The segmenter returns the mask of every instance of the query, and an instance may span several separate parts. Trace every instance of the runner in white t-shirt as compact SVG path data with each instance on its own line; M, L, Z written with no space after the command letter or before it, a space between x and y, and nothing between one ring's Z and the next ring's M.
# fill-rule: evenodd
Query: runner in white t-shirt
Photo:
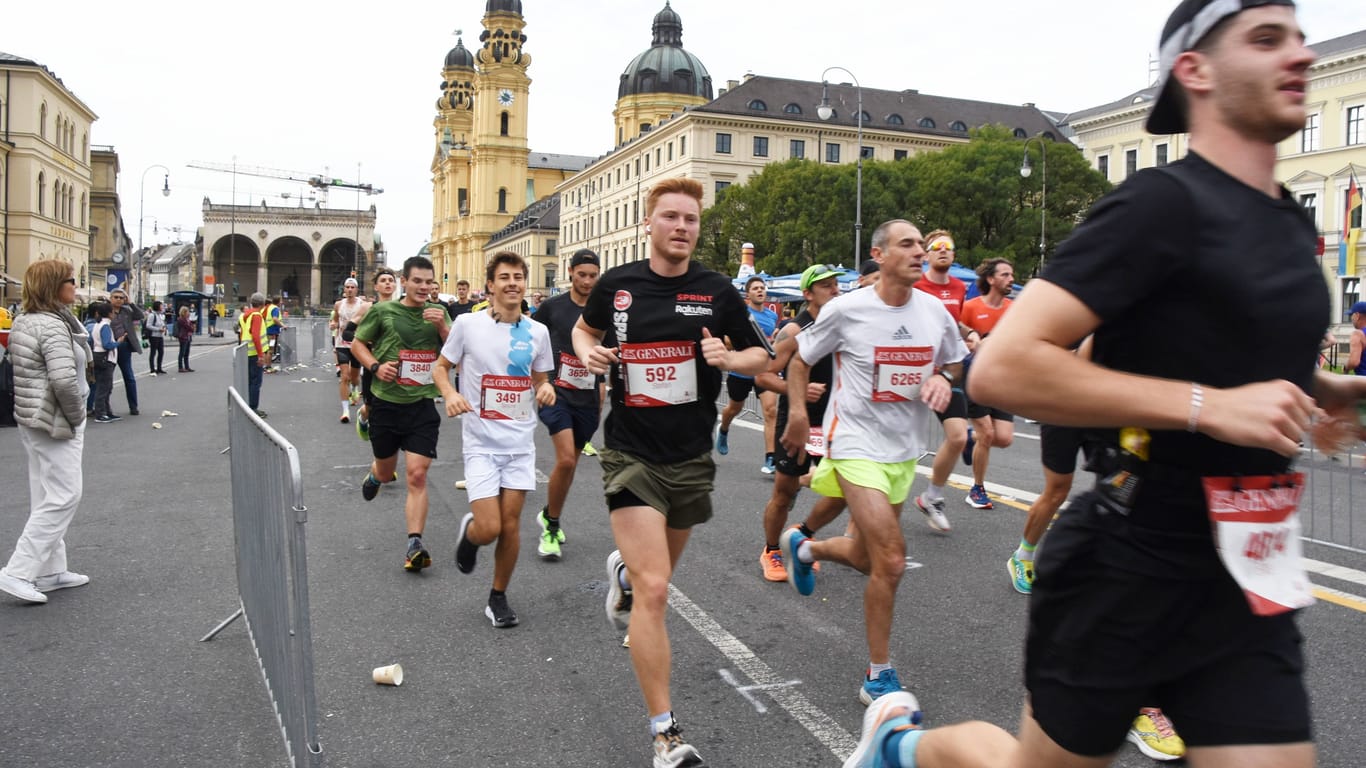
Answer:
M362 297L358 296L358 281L353 277L348 277L344 283L344 297L334 303L334 318L330 324L334 335L334 344L339 372L340 423L350 423L350 404L360 403L360 364L349 353L355 330L370 304Z
M462 443L466 486L471 510L462 520L456 548L457 567L466 574L474 569L478 548L496 542L492 590L484 613L496 628L515 626L518 621L505 596L519 553L519 520L527 491L535 489L535 455L534 438L537 405L553 405L556 396L548 374L555 369L547 327L523 316L520 309L527 278L527 265L520 255L506 251L495 252L487 268L487 284L492 303L486 310L459 315L442 348L435 378L450 417L466 414L462 421ZM461 372L459 393L451 383L451 369L458 365Z
M814 560L835 560L869 574L864 598L869 667L859 694L864 704L902 688L890 661L889 649L895 593L905 566L905 546L898 519L915 474L916 459L924 453L932 409L941 412L950 401L950 377L957 377L966 351L954 319L937 298L911 288L922 275L925 243L918 229L905 220L891 220L879 226L872 236L871 258L880 263L881 278L872 289L852 292L827 303L815 323L797 336L798 351L788 365L789 417L781 442L794 456L804 451L810 429L804 401L812 361L835 354L834 392L824 418L826 457L814 471L811 487L816 493L845 498L859 535L814 542L796 528L785 531L780 541L789 580L802 595L814 591Z

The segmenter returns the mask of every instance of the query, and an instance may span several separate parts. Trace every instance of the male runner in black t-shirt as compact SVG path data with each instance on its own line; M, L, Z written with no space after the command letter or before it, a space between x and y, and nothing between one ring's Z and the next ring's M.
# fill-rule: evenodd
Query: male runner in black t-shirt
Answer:
M1329 313L1329 295L1315 257L1315 227L1275 176L1276 144L1304 127L1306 73L1313 59L1288 0L1186 0L1174 11L1162 33L1162 86L1147 123L1154 134L1190 133L1188 157L1169 166L1141 171L1099 202L999 325L972 368L969 397L1052 424L1092 427L1101 436L1090 465L1099 482L1054 524L1036 565L1024 667L1029 699L1020 729L1020 765L1102 765L1123 741L1134 711L1154 697L1182 731L1193 765L1309 767L1314 760L1302 645L1293 610L1312 600L1301 563L1294 506L1302 480L1288 473L1317 406L1344 423L1366 393L1366 380L1315 372L1315 356ZM1093 363L1074 356L1068 347L1094 332Z
M678 768L702 765L695 749L683 741L672 713L670 697L670 647L665 625L669 580L694 526L710 518L715 465L711 455L711 436L723 369L755 376L764 370L770 357L744 305L728 278L690 261L699 234L702 187L695 179L671 178L654 184L647 198L644 228L649 240L649 258L612 269L604 275L591 294L573 335L575 354L595 374L610 374L612 406L605 423L605 448L599 452L612 528L619 549L609 556L607 614L619 628L629 622L633 666L650 716L656 768ZM728 336L735 350L728 350L722 339Z
M548 327L555 367L552 381L557 395L555 404L540 408L539 417L549 430L556 455L556 462L549 479L546 505L537 516L542 532L538 541L538 554L549 561L561 558L561 545L567 540L560 521L564 503L573 480L580 455L598 427L603 386L602 377L591 374L574 353L572 332L583 312L583 307L599 277L600 264L598 256L590 249L579 249L570 258L570 289L542 302L532 318Z
M832 383L832 365L830 357L823 358L812 368L807 397L807 412L812 427L804 458L789 454L778 439L786 428L788 407L785 374L787 364L797 351L797 335L816 321L822 307L840 294L837 269L827 265L813 265L802 273L799 283L808 305L802 312L779 328L775 337L775 357L767 371L755 378L756 385L766 391L778 392L772 449L775 461L775 474L772 494L765 508L763 519L765 547L760 557L762 571L766 581L781 582L788 580L778 541L800 487L800 480L824 454L822 426ZM827 522L840 514L845 507L844 498L819 496L806 522L798 526L809 538Z
M459 279L456 286L457 290L455 299L447 307L449 317L453 320L458 316L470 312L477 303L470 298L470 284L468 280Z

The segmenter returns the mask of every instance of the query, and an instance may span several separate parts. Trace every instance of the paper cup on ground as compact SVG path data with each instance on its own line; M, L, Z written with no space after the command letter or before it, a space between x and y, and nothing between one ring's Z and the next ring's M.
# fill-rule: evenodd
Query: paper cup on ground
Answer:
M455 488L458 490L466 490L466 481L462 479L455 482Z
M375 668L372 673L372 677L375 683L385 685L401 686L403 679L403 671L400 664L395 663L391 665L383 666Z

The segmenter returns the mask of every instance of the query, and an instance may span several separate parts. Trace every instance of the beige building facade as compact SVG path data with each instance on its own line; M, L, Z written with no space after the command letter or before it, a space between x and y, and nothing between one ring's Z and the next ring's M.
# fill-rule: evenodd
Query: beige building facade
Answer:
M1319 57L1308 72L1307 117L1304 129L1279 143L1277 175L1313 219L1323 241L1322 269L1333 294L1333 322L1345 323L1344 310L1362 298L1361 284L1366 275L1366 241L1359 243L1354 270L1339 261L1339 245L1345 237L1344 223L1350 179L1354 174L1360 186L1366 170L1366 30L1310 44ZM1187 135L1155 136L1147 133L1143 126L1157 90L1148 87L1115 102L1069 114L1064 121L1087 160L1113 183L1119 183L1140 169L1158 166L1181 158L1187 153Z
M145 296L144 276L139 269L133 250L133 243L124 226L118 189L118 179L120 171L119 157L112 146L94 145L90 151L92 179L90 206L90 225L92 246L89 261L90 272L95 276L106 275L102 287L108 289L111 283L110 274L117 281L130 287L130 292L135 298Z
M20 296L16 283L32 261L56 257L72 263L81 290L103 289L106 274L94 274L90 264L92 245L90 210L92 183L90 134L97 115L48 69L34 61L0 51L0 272L9 277L0 278L0 300L6 305Z

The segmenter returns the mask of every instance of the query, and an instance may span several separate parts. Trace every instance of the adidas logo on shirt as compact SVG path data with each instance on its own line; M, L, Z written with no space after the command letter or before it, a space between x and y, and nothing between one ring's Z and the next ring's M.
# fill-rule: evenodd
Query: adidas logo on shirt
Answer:
M901 326L893 333L892 338L895 340L910 340L913 336L904 326Z

